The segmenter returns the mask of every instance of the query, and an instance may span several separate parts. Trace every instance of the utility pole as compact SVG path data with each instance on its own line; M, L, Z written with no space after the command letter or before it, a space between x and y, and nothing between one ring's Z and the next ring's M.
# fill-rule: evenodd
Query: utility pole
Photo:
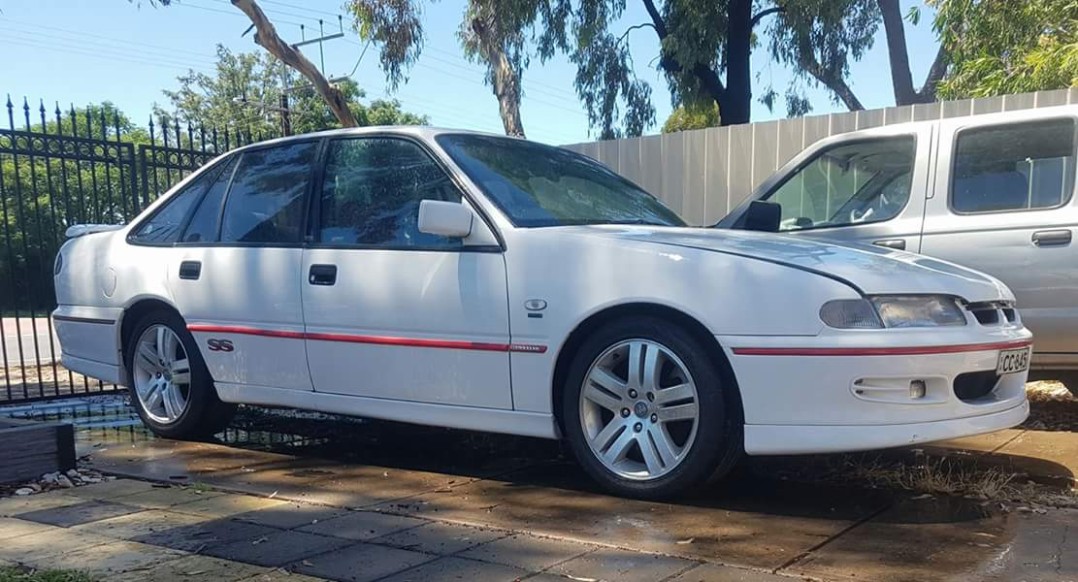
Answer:
M282 132L283 136L288 136L292 135L291 117L291 110L289 106L288 92L282 92L280 96L280 108L282 127Z

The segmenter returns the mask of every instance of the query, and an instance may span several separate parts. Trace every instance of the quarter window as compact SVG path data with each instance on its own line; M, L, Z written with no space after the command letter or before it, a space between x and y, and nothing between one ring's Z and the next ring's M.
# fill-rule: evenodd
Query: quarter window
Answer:
M226 191L236 164L237 157L233 156L220 173L216 180L199 203L181 239L182 242L197 243L213 242L217 240L218 226L220 221L222 200Z
M1074 186L1075 156L1075 122L1071 119L1059 119L1014 125L972 129L960 132L956 141L951 190L951 205L955 212L962 213L1005 212L1058 207L1069 201Z
M434 160L417 145L407 140L388 138L335 139L330 145L320 203L320 242L331 244L389 247L456 248L461 246L460 240L420 232L418 228L418 211L422 199L461 202L460 192Z
M308 188L312 166L317 150L317 142L301 142L244 152L235 173L225 206L221 235L221 242L266 243L298 243L301 239L305 194Z
M157 210L151 218L142 224L131 238L135 241L142 243L173 243L180 239L180 230L191 209L214 184L216 179L220 176L223 165L209 169L163 203L162 207Z
M782 206L780 230L789 231L880 222L894 218L904 209L909 199L916 143L912 136L860 141L827 149L805 164L783 183L766 199Z

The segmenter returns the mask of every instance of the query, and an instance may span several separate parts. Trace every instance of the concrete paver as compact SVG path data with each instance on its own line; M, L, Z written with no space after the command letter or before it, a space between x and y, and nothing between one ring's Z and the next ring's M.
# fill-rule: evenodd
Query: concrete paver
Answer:
M143 582L147 581L188 582L208 581L221 582L233 582L268 572L267 568L200 555L186 555L145 569L127 572L110 578L108 582Z
M297 572L337 580L347 580L351 582L369 581L378 579L436 559L437 556L417 552L362 543L358 543L338 550L309 558L300 562L294 566Z
M349 545L349 541L341 539L293 531L275 531L254 539L243 539L229 543L207 547L201 553L225 559L265 566L278 567Z
M434 554L443 555L454 554L509 535L505 531L436 522L429 523L373 539L375 543Z
M138 512L140 508L104 501L91 500L76 504L27 512L17 515L20 519L58 526L67 527Z
M868 579L881 582L917 579L937 579L943 573L962 573L974 570L1005 537L1006 529L1004 516L991 514L978 503L958 498L923 498L900 502L871 521L859 525L847 534L831 541L786 569L793 574L826 579Z
M532 571L542 570L592 551L596 547L578 543L541 537L517 534L486 543L459 554L460 557L512 566Z
M1025 464L1030 465L1037 462L1055 464L1057 467L1046 467L1046 472L1055 469L1063 478L1067 478L1069 472L1069 480L1073 484L1078 473L1078 433L1038 431L1025 431L1019 436L1001 447L996 453L1026 459ZM1035 467L1028 467L1032 471L1037 471Z
M253 524L228 520L211 520L203 518L189 525L156 531L131 538L137 541L180 550L205 553L217 547L240 541L249 541L273 534L280 530Z
M561 574L579 579L583 578L616 580L620 582L651 582L665 579L693 568L698 562L671 557L607 548L603 548L559 564L549 570L553 573Z
M1013 538L989 560L983 562L979 570L970 574L969 580L1045 582L1078 581L1078 509L1057 509L1042 515L1022 513L1015 517L1012 525Z
M403 516L366 511L355 511L333 519L322 521L299 528L300 531L360 541L374 538L423 525L429 522L424 520Z
M345 515L347 511L342 509L293 502L234 515L231 519L283 529L291 529L309 525L313 525Z
M110 579L116 574L138 570L142 570L183 557L182 553L159 547L127 541L111 541L107 543L78 549L35 561L35 566L44 569L58 569L74 567L81 570L90 571L105 579Z
M527 571L507 565L482 562L454 557L444 557L386 578L386 582L424 582L432 580L448 580L472 582L512 582L520 580L528 575ZM570 582L562 577L561 582Z
M221 492L179 487L154 487L147 490L141 491L126 495L118 499L127 505L131 505L149 509L168 509L174 506L202 500L222 495ZM125 482L130 480L121 480Z
M0 541L10 538L26 536L50 531L53 527L46 525L22 520L15 518L0 517Z
M802 578L793 578L765 572L749 570L716 564L701 564L669 580L669 582L793 582Z
M27 496L16 496L0 499L0 517L10 517L33 511L83 503L84 499L68 494L66 489Z
M252 511L277 507L287 503L281 500L264 498L246 495L216 495L185 503L170 506L171 511L196 515L215 519L229 517Z
M52 527L50 529L33 534L9 538L0 543L0 560L7 560L20 563L36 565L57 556L68 555L83 548L101 545L115 541L110 538L85 532L76 532L60 527ZM75 562L66 562L69 568L79 567Z
M139 493L144 493L158 489L153 483L128 479L105 481L100 483L82 486L65 491L65 494L75 497L108 501L116 501L120 498Z
M175 529L194 525L204 521L199 517L160 510L146 510L97 521L89 522L72 527L70 531L84 531L117 539L132 540Z

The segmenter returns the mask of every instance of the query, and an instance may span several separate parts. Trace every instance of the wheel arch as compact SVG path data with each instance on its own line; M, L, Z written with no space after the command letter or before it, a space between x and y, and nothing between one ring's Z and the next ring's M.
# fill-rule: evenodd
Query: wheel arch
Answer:
M589 336L604 325L619 319L646 316L658 317L672 321L692 334L719 364L723 378L733 389L723 391L729 409L735 413L737 422L743 423L743 404L737 379L726 355L712 332L699 320L679 309L663 304L647 302L631 302L605 307L580 321L569 334L559 349L552 378L551 403L558 429L564 435L562 400L567 375L576 351Z
M174 313L182 319L180 312L172 303L158 296L143 296L134 299L125 306L120 319L119 349L120 351L121 373L126 375L126 350L130 336L137 322L147 314L156 310L166 310Z

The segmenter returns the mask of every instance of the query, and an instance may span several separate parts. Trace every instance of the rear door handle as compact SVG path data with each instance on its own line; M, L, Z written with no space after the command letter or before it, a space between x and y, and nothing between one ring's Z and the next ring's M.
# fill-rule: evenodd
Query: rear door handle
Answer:
M200 278L201 268L201 262L199 261L187 260L189 261L182 261L179 268L179 278L189 280L197 280Z
M906 246L906 241L903 239L889 239L885 240L878 240L873 242L874 245L889 248L900 250L905 250Z
M311 285L330 286L335 285L337 274L337 269L336 265L320 264L313 264L309 270L309 282Z
M1066 228L1059 230L1053 230L1037 231L1032 234L1032 243L1036 246L1040 247L1045 246L1061 246L1070 245L1072 238L1072 232Z

